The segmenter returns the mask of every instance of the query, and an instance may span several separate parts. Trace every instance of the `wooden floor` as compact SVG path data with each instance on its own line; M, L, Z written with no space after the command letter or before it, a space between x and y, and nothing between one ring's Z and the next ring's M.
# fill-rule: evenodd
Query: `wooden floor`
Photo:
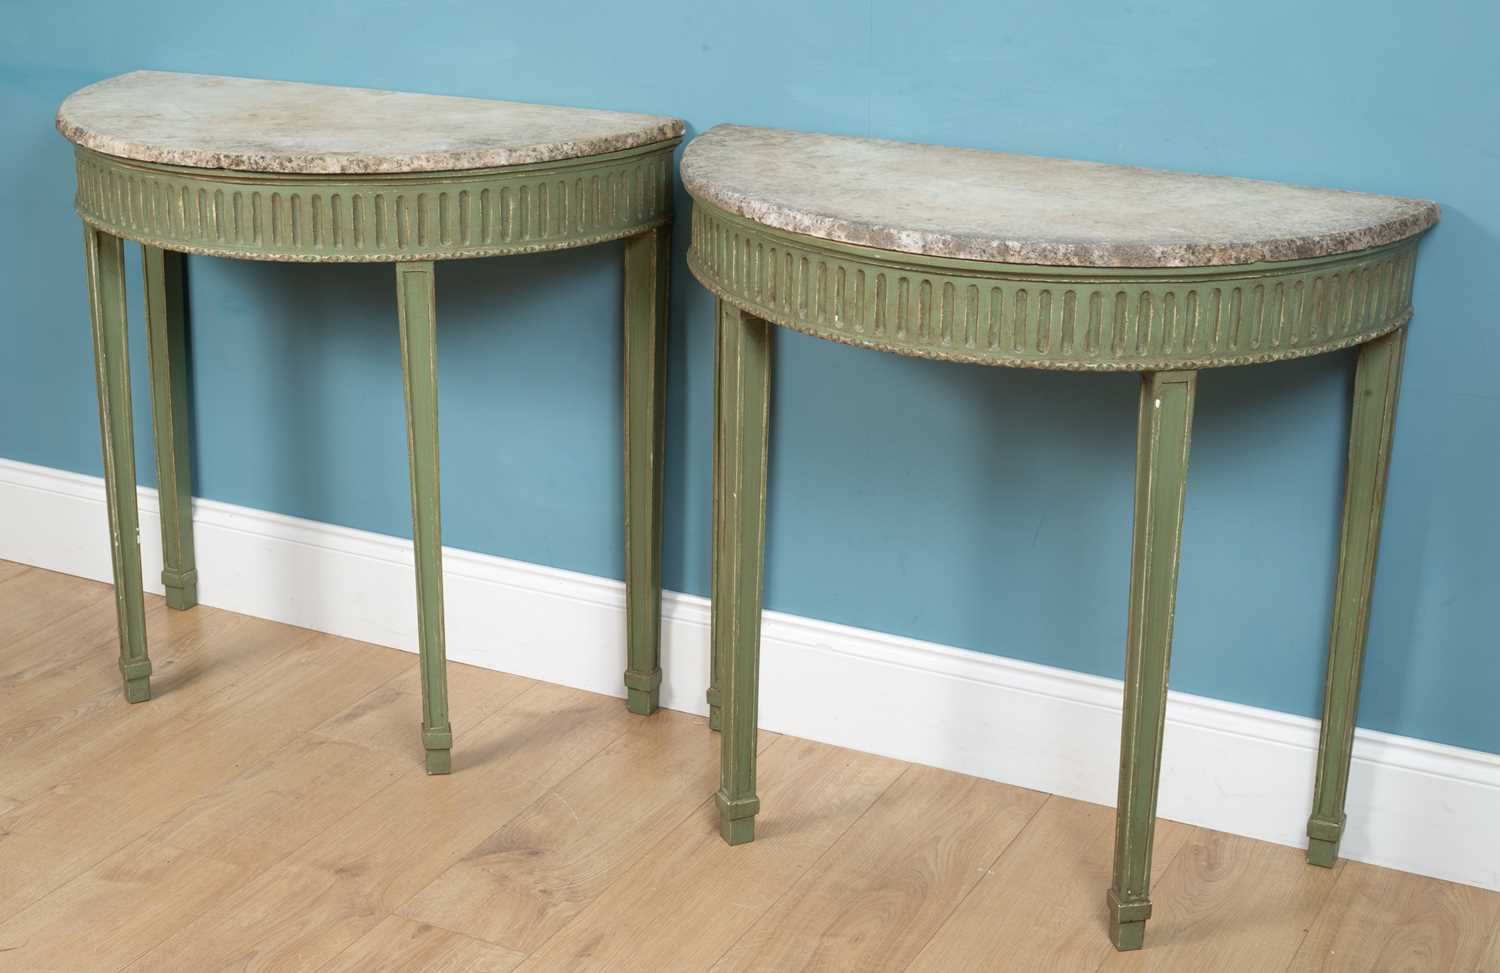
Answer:
M170 613L158 597L147 600L155 699L132 707L123 701L116 664L112 588L0 561L0 971L428 970L467 973L519 970L1500 970L1500 895L1355 863L1328 870L1306 867L1300 851L1163 821L1157 830L1153 917L1144 952L1117 955L1106 940L1104 900L1112 858L1112 809L787 737L761 734L759 840L732 850L716 834L717 739L700 718L664 711L651 718L632 717L619 700L460 665L451 668L455 774L424 776L415 656L209 608Z

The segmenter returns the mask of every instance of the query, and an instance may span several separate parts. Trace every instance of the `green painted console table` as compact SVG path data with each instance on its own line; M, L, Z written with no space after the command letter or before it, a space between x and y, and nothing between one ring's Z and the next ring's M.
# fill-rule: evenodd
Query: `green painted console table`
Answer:
M434 265L440 260L548 251L624 239L625 522L628 629L627 705L648 714L659 702L660 528L672 159L684 126L674 118L213 76L136 71L82 89L62 103L56 126L76 147L76 208L83 222L125 698L137 703L150 697L138 528L123 266L123 240L142 245L167 604L181 610L197 604L197 577L191 528L183 253L277 261L393 263L410 461L426 769L430 774L450 771L452 738L446 687L439 504Z
M1012 367L1142 372L1114 873L1108 896L1111 938L1120 949L1140 948L1151 907L1148 892L1191 425L1198 370L1314 355L1359 345L1344 513L1308 861L1331 866L1341 837L1357 696L1418 237L1437 221L1438 208L1424 201L968 150L721 125L689 144L682 162L683 181L695 200L688 266L717 299L711 722L722 729L721 830L730 844L752 841L759 804L755 787L759 641L773 324L855 346L935 359Z

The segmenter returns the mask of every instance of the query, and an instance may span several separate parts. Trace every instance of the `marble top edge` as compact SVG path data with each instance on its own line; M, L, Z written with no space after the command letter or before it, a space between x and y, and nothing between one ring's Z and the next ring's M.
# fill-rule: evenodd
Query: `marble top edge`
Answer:
M797 234L902 253L1002 263L1079 267L1160 268L1221 266L1315 258L1365 250L1417 236L1438 222L1440 208L1431 201L1256 180L890 140L721 124L694 139L683 153L681 172L685 188L694 197L752 221Z
M563 161L627 150L681 138L685 123L673 117L443 95L174 72L136 71L95 82L70 95L57 110L56 126L63 136L83 147L120 158L205 169L308 174L381 174L458 171Z

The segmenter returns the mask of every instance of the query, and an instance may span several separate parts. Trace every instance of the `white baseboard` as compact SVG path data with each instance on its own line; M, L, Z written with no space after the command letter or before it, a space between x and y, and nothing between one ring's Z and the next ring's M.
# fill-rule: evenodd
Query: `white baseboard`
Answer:
M763 623L761 724L763 728L1104 804L1115 800L1121 696L1120 681L769 611ZM415 592L410 541L211 501L193 502L201 602L214 606L414 652L416 642ZM1362 729L1356 735L1342 854L1357 860L1500 890L1500 756ZM455 549L445 549L447 644L450 659L603 693L623 695L624 586L617 581ZM1174 692L1169 699L1160 802L1162 817L1289 845L1304 845L1319 727L1310 719ZM101 479L0 459L0 558L105 581L111 577ZM703 713L708 671L708 600L668 592L664 599L662 703L673 709ZM142 548L148 589L159 592L161 558L156 494L140 490Z

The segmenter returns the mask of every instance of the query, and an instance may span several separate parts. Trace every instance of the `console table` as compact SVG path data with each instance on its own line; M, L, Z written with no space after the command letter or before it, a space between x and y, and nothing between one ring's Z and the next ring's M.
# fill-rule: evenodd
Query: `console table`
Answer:
M1340 841L1360 672L1418 237L1438 220L1438 206L1424 201L1027 156L723 125L690 143L682 162L684 184L695 200L688 266L717 299L711 721L722 729L721 831L731 845L754 839L757 687L773 324L845 344L920 357L1009 367L1142 372L1114 873L1108 899L1111 938L1119 949L1140 948L1151 909L1148 891L1189 446L1197 370L1310 356L1359 345L1345 501L1308 861L1329 867Z
M142 245L167 605L182 610L198 602L191 524L183 253L272 261L394 263L410 469L423 707L422 733L428 774L450 772L452 736L446 690L439 500L434 271L436 261L565 249L624 239L625 540L628 619L627 705L640 714L656 709L659 688L660 528L672 159L684 125L672 118L506 102L235 78L143 71L108 79L72 94L58 111L57 128L76 145L76 208L83 222L124 689L131 703L151 696L139 546L123 266L123 240Z

